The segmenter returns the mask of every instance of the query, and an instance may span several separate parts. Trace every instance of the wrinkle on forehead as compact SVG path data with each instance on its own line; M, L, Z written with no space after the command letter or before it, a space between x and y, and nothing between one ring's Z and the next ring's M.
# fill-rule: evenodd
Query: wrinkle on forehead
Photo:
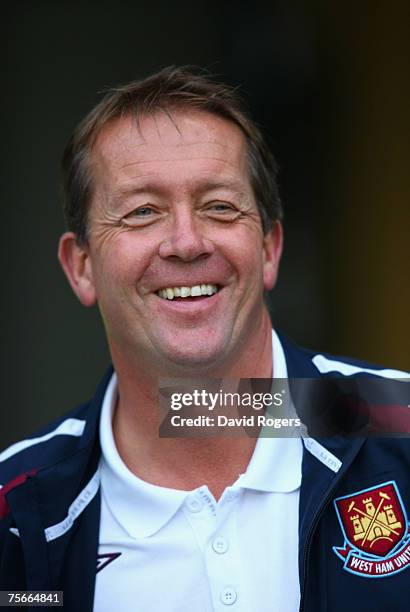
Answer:
M166 154L165 147L158 147L157 156L154 155L152 159L143 159L125 163L118 167L120 170L135 166L141 166L151 164L156 161L161 161L161 163L172 163L180 161L187 161L187 153L183 149L177 157L174 153L172 158L165 155ZM192 155L190 152L188 156L188 161L203 160L207 160L215 162L222 166L227 165L234 165L231 161L224 156L220 157L216 155L201 153ZM172 147L174 152L175 147Z
M182 144L176 147L174 146L171 147L174 152L177 147L181 149L180 157L165 157L167 147L166 145L162 146L159 145L155 147L151 146L149 147L153 154L158 153L157 157L154 159L159 159L164 163L168 162L171 163L179 160L183 161L187 154L183 151L189 150L189 147L198 147L198 142L186 145ZM195 161L197 159L210 160L224 164L228 164L229 162L226 158L226 156L220 157L214 153L214 155L203 153L205 154L194 154L188 153L189 157L189 160ZM135 165L142 165L152 163L152 160L143 159L126 163L120 166L120 170ZM222 152L228 148L221 144ZM220 144L218 143L212 143L213 145Z

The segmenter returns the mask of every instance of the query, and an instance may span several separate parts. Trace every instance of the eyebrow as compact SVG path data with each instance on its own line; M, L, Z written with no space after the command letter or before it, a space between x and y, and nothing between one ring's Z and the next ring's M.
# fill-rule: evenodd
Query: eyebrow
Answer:
M246 186L243 181L234 179L218 180L207 180L196 185L192 185L195 195L200 195L210 191L221 189L225 189L233 191L240 195L244 194L246 191ZM158 194L165 194L167 190L167 183L163 181L159 182L151 181L139 186L120 187L113 192L114 199L122 199L141 194L153 193Z

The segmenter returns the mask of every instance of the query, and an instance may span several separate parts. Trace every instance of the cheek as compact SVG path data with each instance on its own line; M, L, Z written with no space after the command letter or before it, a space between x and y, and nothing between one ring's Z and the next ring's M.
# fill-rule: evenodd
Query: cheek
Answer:
M135 287L149 266L155 253L155 249L153 245L143 240L134 232L125 232L109 243L109 248L103 248L100 254L97 278L99 286L108 292L115 287L115 291L122 290L126 291L128 287Z
M239 284L246 292L250 291L258 293L263 291L264 276L263 261L263 252L255 245L255 241L249 241L243 240L235 244L235 246L225 250L225 256L234 268Z

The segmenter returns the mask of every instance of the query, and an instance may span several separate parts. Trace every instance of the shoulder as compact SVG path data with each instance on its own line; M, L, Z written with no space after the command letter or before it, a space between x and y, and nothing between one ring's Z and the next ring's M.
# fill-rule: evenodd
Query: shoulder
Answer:
M92 421L91 402L79 406L35 432L27 438L16 442L7 448L0 452L0 483L2 487L13 479L29 474L56 463L77 450L82 441L88 422Z
M349 376L372 377L394 379L399 379L410 378L410 373L396 368L373 363L346 356L335 355L325 352L308 349L300 347L293 343L288 337L283 334L278 334L284 350L287 364L289 377L339 377Z

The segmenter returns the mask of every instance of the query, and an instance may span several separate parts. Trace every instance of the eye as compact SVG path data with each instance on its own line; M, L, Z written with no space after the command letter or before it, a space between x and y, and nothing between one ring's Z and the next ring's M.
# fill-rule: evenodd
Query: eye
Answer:
M208 204L205 208L205 213L210 217L222 221L232 221L239 217L241 213L234 204L224 201L213 201Z
M147 206L136 209L126 216L129 216L144 217L148 216L153 213L153 212L152 208L151 208Z
M129 226L136 226L145 225L151 222L156 218L158 213L156 211L153 207L146 205L137 208L133 210L126 215L122 219L123 223Z
M209 209L214 210L220 212L226 212L224 211L234 210L232 206L232 205L222 202L218 202L209 207L211 208Z

